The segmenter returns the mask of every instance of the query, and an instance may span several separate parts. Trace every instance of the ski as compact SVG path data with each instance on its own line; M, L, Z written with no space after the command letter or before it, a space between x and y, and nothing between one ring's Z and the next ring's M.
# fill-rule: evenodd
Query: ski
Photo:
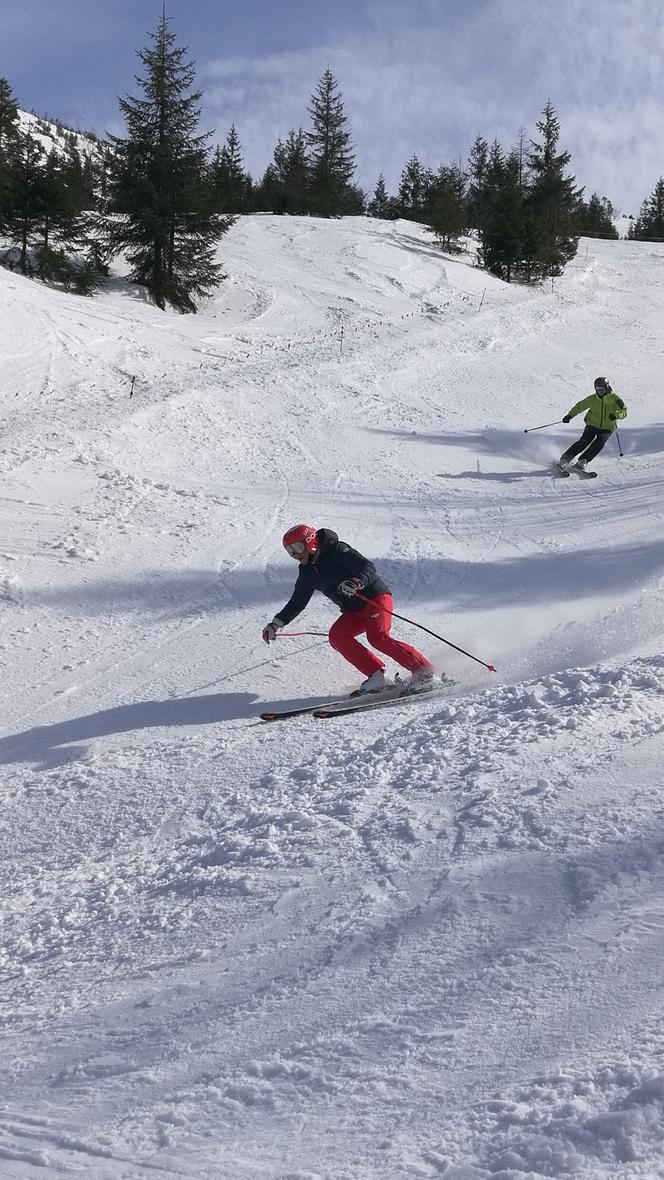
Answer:
M271 711L264 711L260 713L260 719L268 722L280 720L313 713L317 709L324 707L324 702L319 701L310 705ZM341 706L348 702L348 697L341 700L330 702L327 707L331 707L335 705Z
M401 693L397 695L370 701L353 702L349 701L339 706L330 706L313 710L313 716L318 719L328 719L360 712L385 708L420 700L429 700L444 695L449 688L455 685L437 685L430 689L414 693Z
M389 685L382 691L364 694L359 693L326 703L320 701L310 705L294 707L280 710L264 711L259 714L261 720L269 722L310 714L319 717L327 717L343 715L365 709L377 708L383 705L393 705L407 700L432 697L441 694L450 689L456 687L456 682L448 678L444 681L438 681L430 688L414 693L405 692L403 686Z
M269 722L313 713L317 710L324 708L328 709L341 708L350 704L358 703L358 695L352 695L330 702L318 701L310 705L289 708L271 711L266 710L260 713L260 719ZM368 695L373 699L368 703L373 703L378 700L394 699L398 691L391 686L381 692L362 695L362 703L366 702Z
M564 465L554 461L553 465L562 477L568 477L573 472L581 478L586 479L596 478L598 473L595 471L589 471L579 467L574 464Z

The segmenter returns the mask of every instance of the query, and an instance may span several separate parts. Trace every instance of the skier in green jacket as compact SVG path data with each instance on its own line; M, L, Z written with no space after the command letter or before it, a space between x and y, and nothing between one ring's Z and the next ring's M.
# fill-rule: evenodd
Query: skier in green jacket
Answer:
M612 390L611 386L604 377L597 377L594 382L594 393L575 404L561 420L568 424L574 416L586 409L585 428L580 438L562 454L559 461L563 466L571 463L574 458L578 456L575 466L584 470L588 463L598 455L615 429L617 421L626 418L627 408L624 402Z

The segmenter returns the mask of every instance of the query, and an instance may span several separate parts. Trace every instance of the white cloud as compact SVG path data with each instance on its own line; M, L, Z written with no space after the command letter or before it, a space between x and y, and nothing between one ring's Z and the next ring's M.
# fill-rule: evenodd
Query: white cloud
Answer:
M369 3L362 14L370 20L361 36L350 27L340 29L336 39L287 53L198 63L198 80L204 91L204 127L215 126L222 142L231 122L236 122L248 169L258 178L270 160L276 140L292 127L309 124L307 108L317 80L329 64L342 89L358 162L358 180L370 190L381 170L394 191L403 164L414 151L431 167L460 155L465 159L476 134L499 138L505 147L514 143L522 126L531 137L544 104L551 98L561 120L561 147L572 151L572 167L579 183L635 213L664 168L664 154L661 130L664 96L661 61L664 57L664 7L656 0L633 0L625 8L603 0L560 0L555 7L537 0L469 0L463 5L414 0L407 6L400 3Z

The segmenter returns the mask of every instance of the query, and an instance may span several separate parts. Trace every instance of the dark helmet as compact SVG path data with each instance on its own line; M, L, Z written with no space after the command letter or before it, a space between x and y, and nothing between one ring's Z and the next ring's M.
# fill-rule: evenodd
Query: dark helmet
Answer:
M594 388L597 393L611 393L611 386L605 377L599 376L594 381Z

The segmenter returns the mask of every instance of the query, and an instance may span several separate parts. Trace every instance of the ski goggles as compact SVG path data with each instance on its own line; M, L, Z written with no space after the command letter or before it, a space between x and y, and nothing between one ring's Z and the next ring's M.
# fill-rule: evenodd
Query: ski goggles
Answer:
M305 555L308 551L306 544L304 542L296 541L285 546L286 551L290 556L298 559Z

